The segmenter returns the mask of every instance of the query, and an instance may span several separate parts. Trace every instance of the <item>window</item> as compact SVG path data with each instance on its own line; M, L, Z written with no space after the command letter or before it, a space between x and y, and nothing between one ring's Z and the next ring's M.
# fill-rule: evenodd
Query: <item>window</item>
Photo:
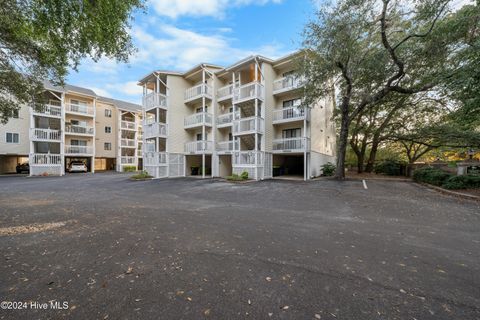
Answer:
M301 100L300 98L296 98L298 99L288 100L283 101L283 108L294 107L292 106L297 106L301 105Z
M19 117L19 110L17 109L15 110L13 110L13 116L12 114L13 118L14 118L18 119Z
M112 116L112 110L108 109L105 109L105 117L111 118Z
M6 136L6 143L13 143L18 144L19 142L19 134L17 133L8 133L7 131Z
M111 150L112 148L112 146L110 142L105 142L104 145L104 150Z
M297 138L301 137L301 130L300 128L297 128L293 129L286 129L282 131L282 137L285 139L293 138Z
M71 145L74 146L87 146L87 141L85 140L73 140L72 138L71 143Z
M111 127L109 126L105 126L105 133L111 133Z
M202 133L197 133L196 136L196 140L198 141L207 140L208 138L208 133L205 133L205 139L203 139L203 137Z
M196 113L202 113L203 111L203 107L198 107L200 108L196 108ZM208 106L205 106L205 112L208 112Z

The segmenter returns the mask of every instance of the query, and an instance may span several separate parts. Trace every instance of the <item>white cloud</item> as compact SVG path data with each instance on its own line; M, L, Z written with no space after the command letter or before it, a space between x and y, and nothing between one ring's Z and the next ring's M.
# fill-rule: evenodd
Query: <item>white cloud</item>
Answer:
M180 16L208 16L220 18L224 16L226 10L232 7L236 7L250 5L264 5L270 2L278 4L284 0L152 0L151 2L153 7L157 14L170 17L171 18L176 18Z
M137 85L137 81L128 81L126 82L120 83L106 84L106 88L110 90L114 91L123 95L133 96L137 96L141 95L143 91L142 87L141 87Z
M261 54L275 59L286 52L282 52L282 46L274 43L266 44L258 48L253 48L248 50L236 48L230 43L236 40L228 38L220 34L205 35L190 30L182 29L169 25L164 24L157 27L160 32L160 36L155 36L149 33L144 29L138 26L133 29L132 33L139 51L137 55L132 59L132 64L142 63L144 65L151 65L152 69L157 67L174 69L179 71L188 69L202 62L207 62L221 64L229 64L253 54Z
M82 67L83 66L85 70L95 73L104 74L109 74L109 75L117 73L118 70L120 65L114 59L110 59L105 57L102 57L99 61L95 62L91 59L86 59L86 60L82 62Z

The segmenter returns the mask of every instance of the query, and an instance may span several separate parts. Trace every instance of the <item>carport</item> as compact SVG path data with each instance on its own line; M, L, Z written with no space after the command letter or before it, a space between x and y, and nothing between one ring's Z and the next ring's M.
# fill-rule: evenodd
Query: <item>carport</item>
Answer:
M68 173L68 167L71 162L76 161L83 162L86 164L88 173L89 172L93 172L92 163L92 158L90 157L65 157L65 172Z
M27 155L24 156L20 155L0 155L0 174L16 173L16 166L19 164L28 163L29 159Z
M289 155L281 154L273 154L273 178L285 177L294 178L298 178L303 180L304 176L304 157L303 153L301 154L287 154Z

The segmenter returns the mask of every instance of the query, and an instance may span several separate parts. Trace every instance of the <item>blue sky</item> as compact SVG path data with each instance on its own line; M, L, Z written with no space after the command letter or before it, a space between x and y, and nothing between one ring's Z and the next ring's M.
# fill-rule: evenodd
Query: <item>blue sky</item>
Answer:
M201 62L209 62L226 66L251 54L260 54L273 58L278 58L299 48L302 40L302 31L306 22L313 17L315 9L314 1L310 0L149 0L147 13L137 13L130 32L138 51L130 60L129 64L118 64L113 60L103 59L96 63L85 59L77 72L72 71L67 79L68 83L91 88L98 94L137 103L141 102L141 88L136 85L137 81L146 74L157 69L184 71Z

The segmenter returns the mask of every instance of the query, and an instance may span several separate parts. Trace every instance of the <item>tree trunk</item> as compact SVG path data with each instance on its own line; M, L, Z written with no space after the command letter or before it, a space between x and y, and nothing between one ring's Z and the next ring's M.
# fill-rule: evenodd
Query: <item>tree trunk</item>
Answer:
M364 153L360 153L358 154L357 155L357 172L359 173L363 173L364 169Z
M348 114L348 108L342 108L341 125L339 140L337 158L337 163L335 177L339 180L345 180L345 163L346 153L348 141L349 121Z
M376 156L378 149L378 142L373 142L372 145L369 157L365 170L365 172L371 173L374 169L375 159L376 161Z

